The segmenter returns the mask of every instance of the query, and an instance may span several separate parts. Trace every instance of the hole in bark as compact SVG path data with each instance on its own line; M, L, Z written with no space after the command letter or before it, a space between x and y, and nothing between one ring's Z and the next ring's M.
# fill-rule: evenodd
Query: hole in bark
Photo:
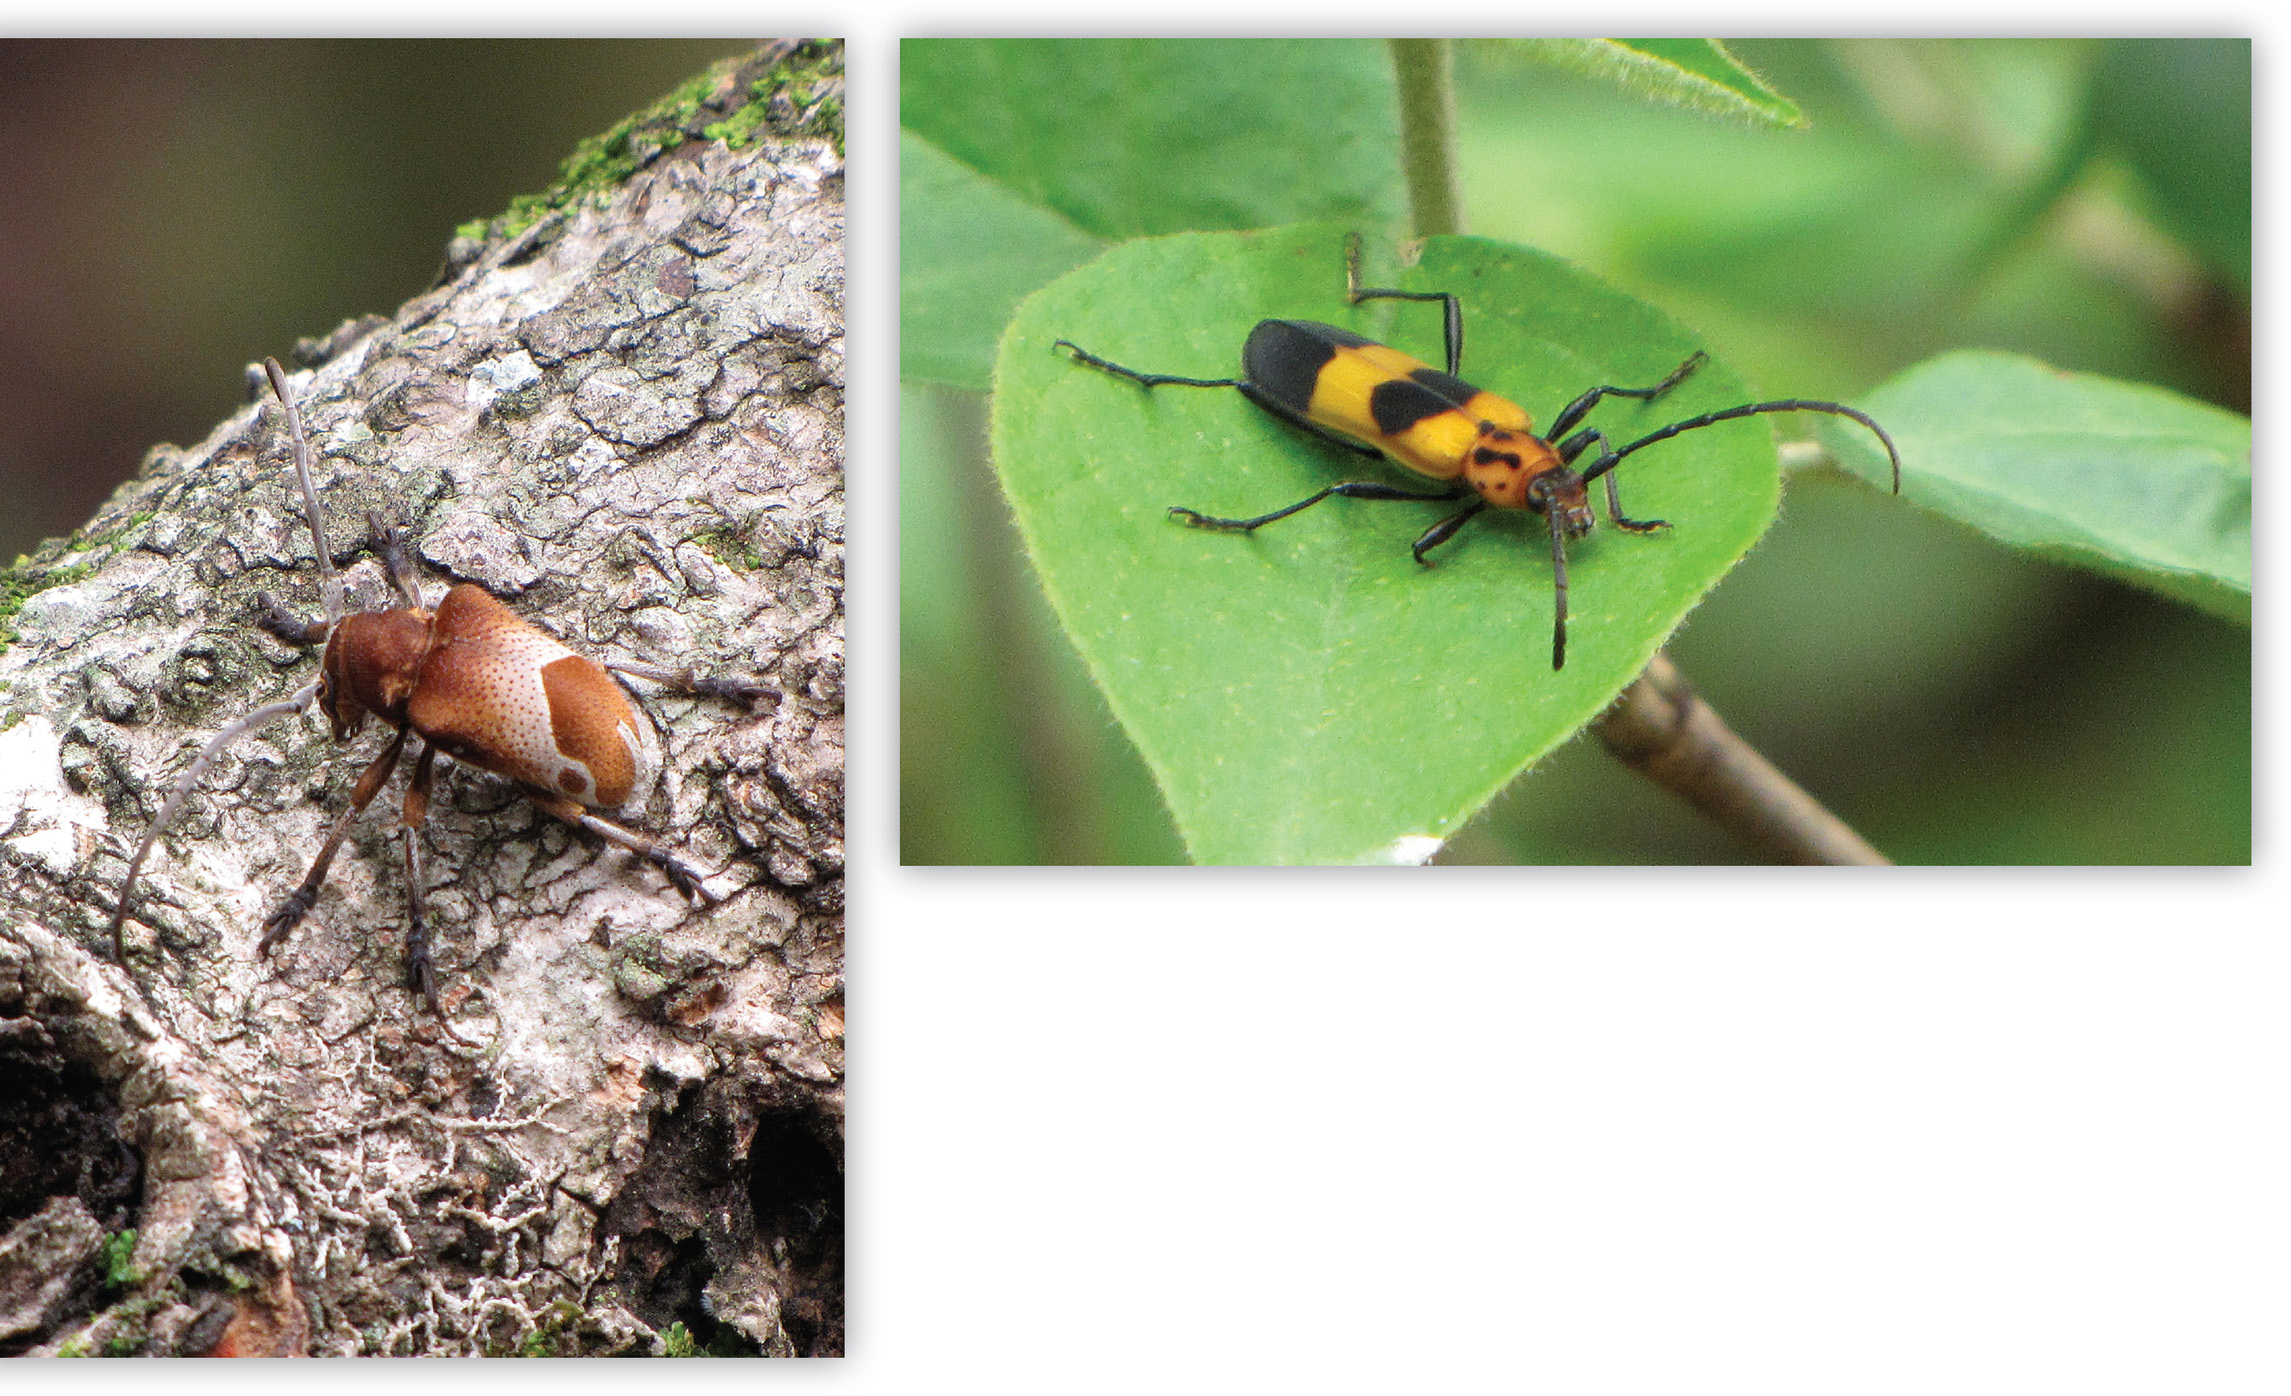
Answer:
M0 1233L39 1210L54 1196L77 1196L99 1223L112 1232L132 1226L141 1183L141 1157L121 1138L119 1110L92 1071L66 1058L59 1049L21 1036L0 1037Z
M675 1110L656 1114L644 1161L606 1210L603 1230L621 1236L623 1261L615 1285L632 1312L659 1332L681 1322L696 1347L716 1355L757 1354L840 1355L843 1339L843 1188L840 1140L830 1117L777 1101L768 1109L729 1079L684 1092Z
M135 1225L141 1184L141 1159L121 1138L119 1110L96 1072L70 1058L35 1018L13 1016L23 1005L0 1002L0 1356L15 1356L91 1315L121 1278L117 1271L134 1239L121 1234Z
M842 1308L844 1231L843 1172L839 1151L815 1132L816 1117L794 1111L763 1115L750 1146L749 1197L757 1233L769 1246L778 1241L777 1259L783 1275L782 1323L798 1353L808 1356L840 1355L843 1344Z

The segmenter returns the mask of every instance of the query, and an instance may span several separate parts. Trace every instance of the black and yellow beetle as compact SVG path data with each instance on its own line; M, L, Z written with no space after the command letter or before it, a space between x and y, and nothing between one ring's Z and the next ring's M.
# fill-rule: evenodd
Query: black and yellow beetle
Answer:
M1471 503L1428 528L1411 547L1418 562L1486 507L1531 510L1548 521L1555 578L1553 669L1564 665L1567 611L1566 542L1587 536L1596 525L1587 486L1603 477L1610 520L1620 528L1640 534L1669 527L1667 520L1632 520L1622 514L1613 471L1631 453L1687 431L1755 414L1813 410L1855 419L1876 434L1891 460L1894 493L1900 490L1900 461L1892 440L1870 416L1835 402L1789 399L1746 404L1675 422L1617 449L1598 428L1578 426L1603 397L1653 400L1678 385L1707 359L1699 349L1653 388L1592 387L1562 409L1548 433L1538 436L1525 409L1459 378L1463 336L1460 305L1455 294L1361 287L1358 236L1348 239L1346 261L1348 303L1380 298L1443 303L1446 371L1347 329L1312 321L1267 319L1256 324L1245 343L1241 378L1205 379L1139 372L1095 355L1064 339L1056 341L1079 361L1151 388L1164 385L1235 389L1267 412L1347 449L1372 457L1384 456L1423 476L1456 483L1438 492L1410 490L1375 481L1338 482L1284 508L1249 518L1219 518L1177 505L1169 511L1189 524L1218 531L1248 532L1334 496L1373 500L1449 501L1476 494ZM1597 457L1579 472L1573 464L1595 444Z

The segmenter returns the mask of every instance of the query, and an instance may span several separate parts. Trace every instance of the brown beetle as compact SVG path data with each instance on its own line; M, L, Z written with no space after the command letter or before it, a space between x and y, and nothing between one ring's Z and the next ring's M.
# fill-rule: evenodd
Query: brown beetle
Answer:
M386 784L410 738L423 737L400 818L408 880L407 983L438 1011L429 953L418 830L426 816L438 753L514 780L542 810L620 844L659 866L680 889L704 904L716 901L700 873L662 843L591 812L621 805L649 786L655 769L635 712L607 669L746 704L773 692L760 679L711 677L623 661L600 666L529 624L476 585L456 584L434 610L423 607L415 576L397 533L370 515L376 543L403 608L346 615L309 469L309 447L285 374L275 359L263 366L284 411L328 608L323 620L302 621L267 592L257 594L258 625L289 644L326 646L319 677L291 698L259 708L217 734L188 767L130 860L110 927L115 957L126 966L123 930L134 886L146 856L212 760L236 738L276 718L320 707L338 741L351 739L371 714L396 733L362 775L301 884L265 921L258 953L266 955L308 914L348 828Z

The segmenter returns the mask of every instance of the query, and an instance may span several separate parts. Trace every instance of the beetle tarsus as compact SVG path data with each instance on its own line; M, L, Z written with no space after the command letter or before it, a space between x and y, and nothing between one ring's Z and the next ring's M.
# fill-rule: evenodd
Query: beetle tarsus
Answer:
M416 918L409 926L406 941L406 986L409 991L421 995L433 1015L443 1017L439 1002L426 922Z
M295 930L307 915L315 901L313 892L305 887L296 889L264 922L262 935L257 948L258 957L267 958L276 946Z
M1225 532L1246 531L1246 524L1241 521L1212 517L1182 506L1170 506L1168 512L1181 519L1190 526L1208 530Z
M779 696L778 690L761 678L742 675L697 676L693 678L692 688L695 693L732 702L744 707L753 708L761 704L765 699Z
M663 850L649 855L682 891L701 906L712 906L721 901L705 885L704 875L674 855Z
M285 606L273 593L262 591L255 598L256 611L255 622L260 628L285 643L300 647L318 643L326 638L329 628L324 621L306 621Z

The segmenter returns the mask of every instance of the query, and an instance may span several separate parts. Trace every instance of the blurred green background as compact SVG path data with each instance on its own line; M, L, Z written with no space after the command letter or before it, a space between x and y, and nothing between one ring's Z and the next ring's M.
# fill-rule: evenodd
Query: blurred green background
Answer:
M1733 41L1731 49L1805 110L1811 130L1750 129L1639 102L1608 86L1531 65L1497 46L1459 50L1459 156L1469 231L1554 250L1682 319L1764 394L1852 399L1899 370L1949 346L2017 349L2060 366L2164 385L2244 413L2250 411L2250 46L2246 41ZM1675 638L1670 653L1735 729L1898 861L1953 863L2236 863L2250 859L2250 631L2121 584L2031 559L1818 468L1788 476L1781 522ZM914 380L901 393L901 844L906 863L1176 862L1184 855L1155 790L1038 597L984 453L985 397ZM1746 851L1580 739L1536 767L1449 845L1444 862L1733 862ZM921 65L907 44L908 102Z
M242 366L366 312L389 313L432 283L457 224L501 212L513 195L546 189L575 145L754 40L740 39L554 41L8 40L0 43L0 480L0 563L79 526L156 442L192 443L246 400Z

